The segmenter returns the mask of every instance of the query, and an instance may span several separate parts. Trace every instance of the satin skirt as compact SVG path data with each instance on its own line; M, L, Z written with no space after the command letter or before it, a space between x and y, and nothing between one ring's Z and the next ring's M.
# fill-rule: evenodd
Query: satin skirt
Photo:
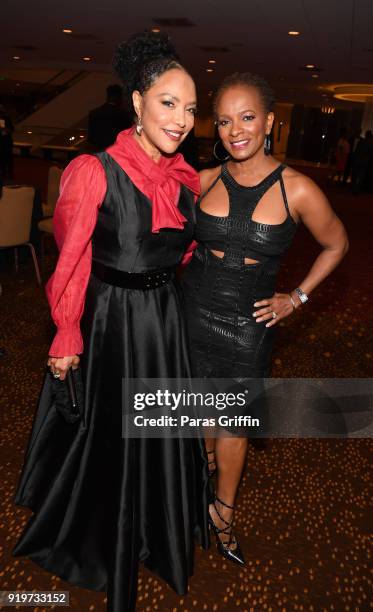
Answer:
M181 310L179 289L174 282L150 291L130 290L107 285L91 275L82 324L84 351L81 362L86 397L84 420L67 424L52 406L48 375L44 384L15 498L15 503L31 508L34 512L13 551L15 556L26 556L71 584L108 593L108 611L119 612L135 609L138 566L139 561L163 579L179 594L185 594L192 574L195 538L205 549L209 547L208 518L209 484L206 452L202 439L122 438L122 377L187 377L191 374L186 329Z
M199 377L225 378L234 377L266 377L270 376L271 356L274 338L274 327L265 327L265 322L257 323L252 314L255 310L254 305L256 301L270 297L274 294L277 274L277 267L271 261L247 265L240 268L232 267L200 244L185 271L182 282L194 376Z

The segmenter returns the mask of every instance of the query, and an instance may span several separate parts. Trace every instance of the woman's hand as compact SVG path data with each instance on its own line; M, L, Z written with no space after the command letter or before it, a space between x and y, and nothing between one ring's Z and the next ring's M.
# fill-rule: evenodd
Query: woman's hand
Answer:
M71 366L74 370L78 367L80 360L79 355L74 355L72 356L67 356L59 358L49 357L47 364L50 368L53 375L61 380L65 379L68 370ZM58 373L61 376L57 376Z
M254 307L261 307L252 314L256 318L256 322L268 321L265 327L270 327L276 324L280 320L290 315L295 309L296 300L289 294L279 293L275 293L272 298L262 300L254 303ZM292 303L292 299L294 300L294 304ZM273 313L275 313L275 317Z

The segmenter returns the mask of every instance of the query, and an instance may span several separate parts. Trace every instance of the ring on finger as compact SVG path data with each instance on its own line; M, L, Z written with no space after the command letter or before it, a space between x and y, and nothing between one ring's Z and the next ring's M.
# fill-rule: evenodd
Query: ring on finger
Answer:
M278 315L277 314L275 311L272 311L272 317L273 319L277 318Z

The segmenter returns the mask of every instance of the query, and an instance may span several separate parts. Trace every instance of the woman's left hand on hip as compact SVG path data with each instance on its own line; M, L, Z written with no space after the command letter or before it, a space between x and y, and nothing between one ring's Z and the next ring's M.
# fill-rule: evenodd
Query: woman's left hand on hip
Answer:
M258 323L259 322L268 321L265 327L270 327L274 325L279 321L292 314L294 308L289 294L283 293L276 293L270 298L258 301L254 303L254 307L260 308L252 313Z

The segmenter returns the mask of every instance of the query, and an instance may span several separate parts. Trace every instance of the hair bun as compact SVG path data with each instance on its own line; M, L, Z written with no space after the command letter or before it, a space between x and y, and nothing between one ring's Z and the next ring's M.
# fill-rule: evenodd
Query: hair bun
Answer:
M146 31L132 35L127 41L122 42L117 48L114 56L113 63L114 69L123 82L125 90L129 92L137 88L138 76L147 64L161 58L167 58L171 60L180 61L176 51L167 34L162 32L157 33L149 31Z

